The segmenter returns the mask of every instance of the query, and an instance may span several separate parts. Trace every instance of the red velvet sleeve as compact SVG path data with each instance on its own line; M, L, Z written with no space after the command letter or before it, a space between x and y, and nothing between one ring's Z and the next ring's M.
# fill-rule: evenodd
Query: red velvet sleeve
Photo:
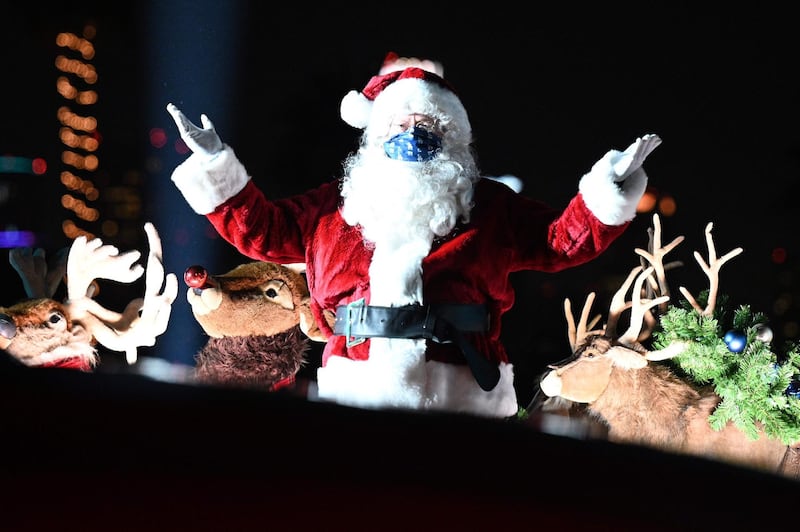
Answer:
M283 263L305 262L306 243L319 219L326 214L333 212L338 208L339 194L337 182L329 182L302 194L276 200L267 200L263 193L251 180L241 192L227 201L206 217L221 236L235 247L242 254L252 259Z
M486 233L481 240L482 254L492 257L496 266L508 272L527 270L547 272L556 272L588 262L601 254L625 231L629 224L609 226L599 221L586 206L580 194L575 195L565 209L555 209L541 201L513 192L503 185L487 180L481 180L476 191L475 206L472 215L473 222Z

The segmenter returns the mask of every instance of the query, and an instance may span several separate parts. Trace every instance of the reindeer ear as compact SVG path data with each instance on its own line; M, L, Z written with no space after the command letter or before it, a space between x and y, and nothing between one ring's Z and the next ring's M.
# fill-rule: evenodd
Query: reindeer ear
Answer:
M12 267L17 271L23 282L25 292L28 298L49 298L53 297L66 272L66 249L61 250L48 259L43 248L20 247L9 250L9 261Z
M50 298L54 296L59 286L65 278L67 267L67 260L69 252L69 247L65 247L60 249L47 260L47 273L45 279L45 286Z
M45 293L44 280L46 272L46 263L43 249L36 249L29 247L20 247L9 250L9 261L22 280L25 293L28 298L41 298L50 297Z
M648 364L647 359L643 355L632 349L622 346L613 346L605 355L611 358L616 366L625 369L642 369Z

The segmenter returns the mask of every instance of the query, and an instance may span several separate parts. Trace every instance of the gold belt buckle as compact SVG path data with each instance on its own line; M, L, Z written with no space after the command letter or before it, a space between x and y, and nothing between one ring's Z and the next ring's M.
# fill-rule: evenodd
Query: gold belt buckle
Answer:
M346 347L349 348L363 343L366 339L365 337L355 337L351 336L351 324L354 313L356 310L361 309L365 306L365 298L361 298L347 304L345 329Z

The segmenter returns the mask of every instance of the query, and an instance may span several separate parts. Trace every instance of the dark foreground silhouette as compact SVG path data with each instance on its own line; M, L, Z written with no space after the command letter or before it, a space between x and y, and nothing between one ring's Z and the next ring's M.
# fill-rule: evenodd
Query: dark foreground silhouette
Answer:
M6 530L308 530L550 530L651 530L754 529L781 517L781 508L793 508L800 499L800 485L791 480L710 461L580 436L580 432L542 430L550 424L534 416L526 421L482 419L461 415L354 409L307 399L302 392L264 392L161 381L135 374L87 373L64 369L29 369L4 358L0 367L0 404L2 408L2 449L3 523Z

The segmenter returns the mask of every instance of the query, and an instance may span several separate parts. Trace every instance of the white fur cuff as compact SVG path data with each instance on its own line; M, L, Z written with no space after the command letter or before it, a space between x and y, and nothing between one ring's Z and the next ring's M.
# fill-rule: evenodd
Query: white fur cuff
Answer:
M647 176L642 168L635 171L622 182L615 182L616 175L611 164L613 154L618 152L611 151L595 164L590 171L582 177L579 183L579 190L587 207L602 223L613 226L622 224L631 220L635 217L638 204L645 190L648 181Z
M212 158L198 154L193 154L174 170L171 178L193 210L197 213L203 215L211 213L220 205L241 191L250 179L246 170L229 146L225 146L223 150Z

